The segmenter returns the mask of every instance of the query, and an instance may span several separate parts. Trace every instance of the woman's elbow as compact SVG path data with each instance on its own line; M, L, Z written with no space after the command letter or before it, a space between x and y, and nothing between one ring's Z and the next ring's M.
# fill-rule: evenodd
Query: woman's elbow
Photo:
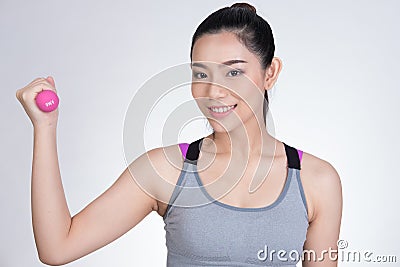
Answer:
M70 261L68 261L62 257L61 258L61 253L38 253L39 260L44 264L52 266L59 266L67 264Z

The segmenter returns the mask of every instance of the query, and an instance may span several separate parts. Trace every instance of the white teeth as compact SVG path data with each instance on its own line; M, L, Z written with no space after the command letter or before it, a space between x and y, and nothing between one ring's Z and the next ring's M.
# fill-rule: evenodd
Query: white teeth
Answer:
M234 105L226 107L214 108L216 107L211 108L212 111L218 113L222 113L226 112L234 107Z

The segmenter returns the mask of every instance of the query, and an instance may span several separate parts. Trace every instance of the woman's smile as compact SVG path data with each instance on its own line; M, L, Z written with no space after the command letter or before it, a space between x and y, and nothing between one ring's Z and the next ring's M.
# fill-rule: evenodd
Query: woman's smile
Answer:
M233 105L227 106L212 106L208 107L209 110L211 115L216 118L221 118L226 116L232 112L237 106L237 104Z

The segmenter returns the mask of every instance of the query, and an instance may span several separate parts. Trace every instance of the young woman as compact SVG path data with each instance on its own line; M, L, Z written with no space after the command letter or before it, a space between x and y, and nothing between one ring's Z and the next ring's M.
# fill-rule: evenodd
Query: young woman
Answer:
M269 134L265 125L268 102L267 91L271 89L276 81L282 67L280 59L274 56L274 40L269 24L257 14L253 6L241 2L214 12L201 23L193 36L191 49L192 93L200 109L208 119L215 132L189 144L178 144L151 150L141 155L127 167L113 185L76 215L71 217L64 194L58 162L56 136L58 109L49 113L42 113L35 105L35 97L41 90L49 88L56 91L53 77L38 78L15 93L34 125L34 148L32 172L32 216L35 239L40 260L46 264L59 265L73 261L108 244L130 230L151 212L155 211L164 218L168 253L167 266L260 266L276 264L280 266L295 266L304 253L303 266L337 266L335 255L341 220L342 200L340 179L334 168L326 161L281 142ZM159 183L160 178L175 186L168 190ZM141 188L141 183L146 183L146 192Z

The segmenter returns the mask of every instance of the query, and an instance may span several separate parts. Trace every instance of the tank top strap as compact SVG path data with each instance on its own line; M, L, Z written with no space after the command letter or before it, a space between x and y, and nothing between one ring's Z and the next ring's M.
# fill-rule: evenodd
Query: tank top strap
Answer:
M290 146L283 142L282 143L284 144L286 155L287 155L288 167L291 168L300 170L301 168L301 160L303 152L303 151L293 148L295 147Z
M185 162L195 165L197 165L197 161L199 156L200 150L204 137L203 137L189 144L185 143L178 144L182 152L183 157Z
M288 145L283 142L286 151L288 164L288 168L292 168L293 169L297 188L296 193L297 191L300 195L301 200L302 200L306 215L308 216L308 208L303 185L300 177L301 163L301 162L303 151L295 148Z

